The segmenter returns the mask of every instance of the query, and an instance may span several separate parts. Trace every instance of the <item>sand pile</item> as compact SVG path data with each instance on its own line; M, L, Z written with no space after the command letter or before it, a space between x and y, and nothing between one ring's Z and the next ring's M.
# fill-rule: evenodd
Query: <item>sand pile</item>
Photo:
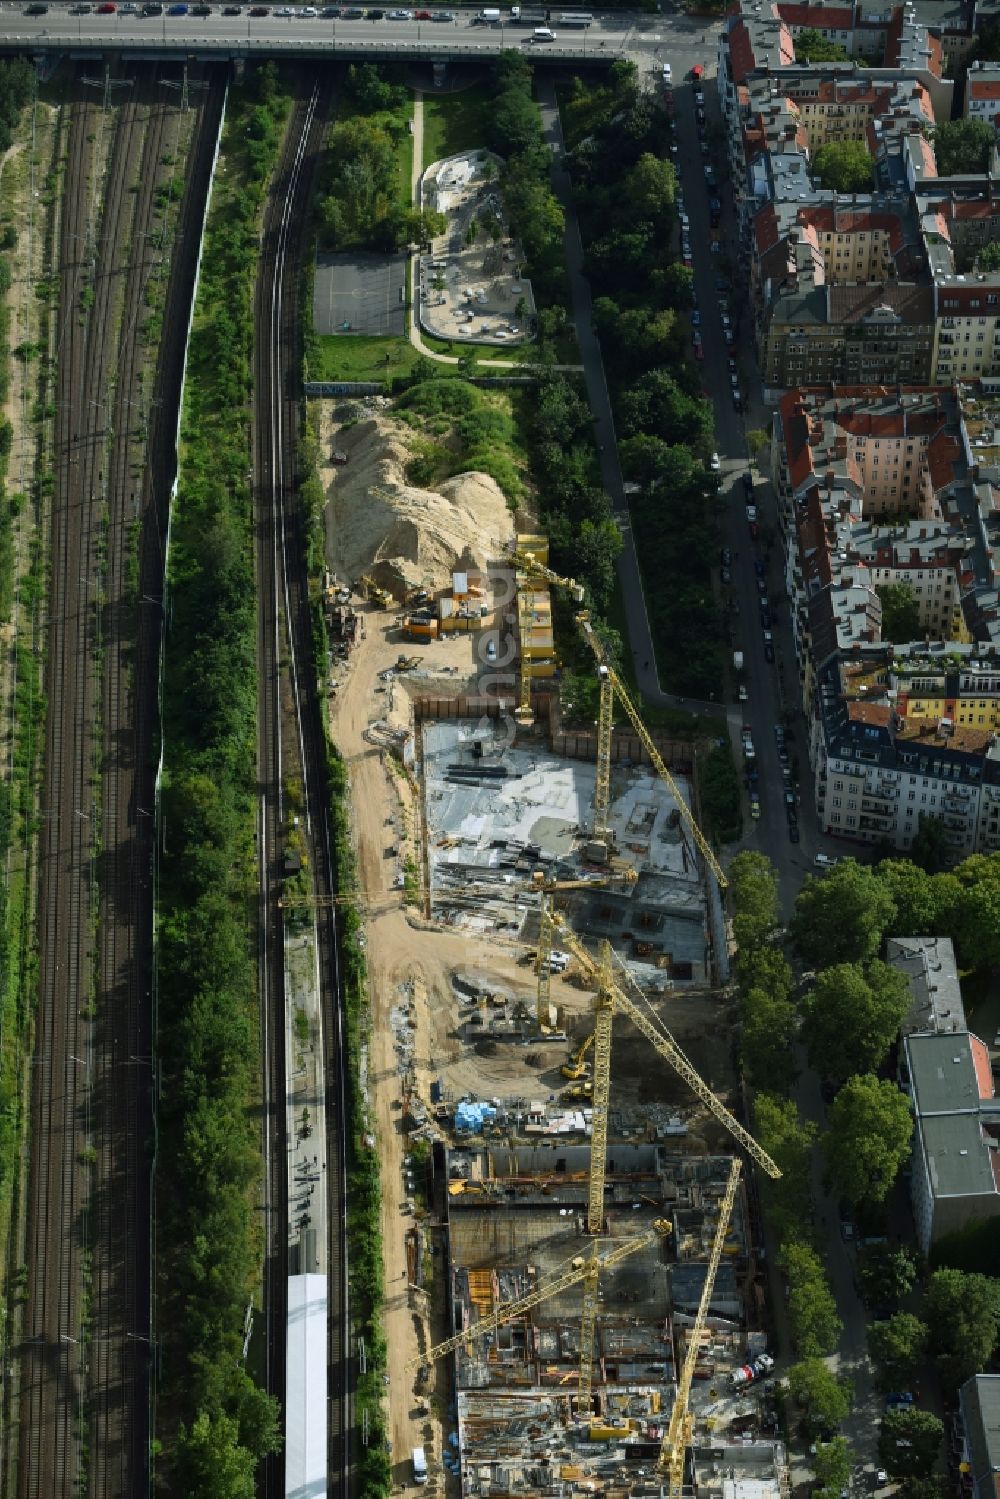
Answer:
M322 465L319 472L329 500L327 515L327 556L330 567L340 579L353 582L366 573L383 586L397 591L400 580L408 587L439 588L450 586L452 570L482 567L513 534L512 519L502 492L492 477L479 472L462 473L444 482L436 492L409 485L404 474L410 454L405 440L410 431L380 412L346 428L338 427L325 411L321 426L322 457L330 459L335 448L347 456L347 463Z

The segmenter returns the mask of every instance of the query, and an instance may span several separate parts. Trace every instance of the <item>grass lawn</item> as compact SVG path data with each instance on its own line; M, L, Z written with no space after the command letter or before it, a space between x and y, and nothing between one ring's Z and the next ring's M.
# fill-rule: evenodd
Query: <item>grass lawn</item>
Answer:
M450 95L425 95L423 107L423 169L436 161L463 151L484 147L486 137L486 104L476 89Z
M349 334L345 335L316 335L314 349L309 365L309 379L319 381L343 381L380 382L395 376L410 374L420 356L407 338Z

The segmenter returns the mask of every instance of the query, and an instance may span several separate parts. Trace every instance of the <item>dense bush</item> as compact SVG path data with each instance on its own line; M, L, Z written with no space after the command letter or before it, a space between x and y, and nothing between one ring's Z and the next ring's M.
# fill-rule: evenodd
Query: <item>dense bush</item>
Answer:
M488 105L489 146L505 160L500 179L506 215L512 232L524 249L527 273L539 304L566 301L566 280L563 249L564 213L550 186L551 155L543 139L539 112L532 96L532 70L519 52L503 52L492 75L493 96Z
M242 1358L244 1312L259 1285L261 1245L256 1199L261 1170L256 1104L261 1074L255 959L255 595L248 468L253 302L260 209L287 107L272 68L264 66L245 91L232 91L225 136L226 172L215 187L190 348L183 415L181 472L171 522L170 572L171 628L164 666L162 819L165 835L158 910L159 1048L165 1082L159 1112L157 1319L163 1350L160 1400L162 1475L171 1491L193 1496L252 1496L255 1466L279 1441L277 1406L251 1379Z

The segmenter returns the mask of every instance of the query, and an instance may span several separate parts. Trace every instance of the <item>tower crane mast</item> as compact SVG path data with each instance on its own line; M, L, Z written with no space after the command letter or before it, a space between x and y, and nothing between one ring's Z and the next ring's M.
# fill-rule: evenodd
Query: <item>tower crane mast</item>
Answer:
M667 1430L662 1440L659 1467L669 1473L669 1499L682 1499L685 1456L691 1440L693 1422L689 1407L690 1392L726 1235L738 1187L741 1165L739 1157L733 1157L726 1189L720 1205L719 1215L704 1284L695 1320L688 1337L688 1344Z

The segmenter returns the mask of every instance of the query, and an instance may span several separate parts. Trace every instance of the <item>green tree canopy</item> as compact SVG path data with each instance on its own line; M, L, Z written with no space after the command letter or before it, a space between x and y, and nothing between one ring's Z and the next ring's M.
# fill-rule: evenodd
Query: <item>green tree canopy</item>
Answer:
M744 1067L752 1086L783 1092L788 1091L794 1082L798 1072L793 1051L793 1044L797 1023L796 1009L792 1001L755 986L744 993L742 1001L742 1032L741 1051Z
M818 1443L813 1462L816 1481L820 1491L828 1493L838 1499L842 1492L849 1487L852 1470L852 1454L845 1438L838 1436L829 1441Z
M931 875L937 874L944 870L948 857L948 846L946 840L944 823L941 818L920 812L918 822L918 828L911 845L910 855L914 862Z
M806 1358L788 1369L787 1382L790 1396L798 1406L804 1409L813 1430L835 1430L848 1415L850 1408L852 1388L849 1380L837 1378L821 1358Z
M1000 241L992 241L983 246L977 251L976 260L976 270L987 273L1000 270Z
M849 140L828 142L817 149L812 158L812 174L823 188L842 193L860 193L870 191L873 184L873 161L866 144L860 141Z
M832 1293L827 1283L822 1262L812 1248L804 1243L792 1241L782 1244L779 1261L788 1281L788 1312L793 1344L803 1358L825 1357L835 1349L842 1328Z
M920 637L920 620L917 596L908 582L877 584L875 590L881 604L881 634L883 640L899 644L910 642Z
M814 1123L801 1117L793 1100L781 1097L772 1092L760 1091L754 1098L754 1135L782 1171L782 1177L775 1181L761 1174L760 1189L767 1207L767 1219L782 1242L803 1236L808 1227L811 1197L810 1159L818 1131Z
M829 1180L836 1193L853 1205L883 1202L908 1157L913 1123L908 1101L895 1084L868 1074L850 1079L838 1093L829 1111L829 1128L823 1142Z
M878 878L894 903L895 913L886 935L894 936L931 935L948 935L954 924L956 910L963 890L953 874L931 875L909 859L894 857L881 862L877 869Z
M1000 855L995 853L987 855L971 855L953 871L963 891L956 915L954 933L963 965L982 969L1000 966Z
M899 1407L885 1412L879 1436L879 1455L882 1463L892 1478L922 1477L934 1468L939 1458L944 1432L942 1421L933 1413L914 1407Z
M844 47L825 38L816 29L806 28L795 37L794 44L796 61L800 63L812 63L842 61L847 59L848 55Z
M733 860L729 873L734 906L734 937L741 952L768 940L778 925L779 911L776 877L774 867L765 855L752 851L743 851Z
M239 1444L237 1422L221 1414L213 1419L206 1411L197 1416L190 1431L181 1430L178 1441L176 1472L184 1493L194 1499L255 1499L255 1463L252 1454Z
M909 1007L910 995L905 975L879 960L872 961L865 970L858 964L843 963L821 971L803 1002L803 1036L812 1066L827 1083L840 1087L853 1074L876 1071L898 1034L900 1024Z
M995 134L992 124L981 120L961 118L944 122L933 131L932 140L939 176L985 173L989 163L990 153L995 141Z
M922 1320L911 1313L899 1312L887 1320L873 1323L868 1329L868 1342L870 1355L878 1370L879 1384L884 1391L910 1389L927 1356L928 1344L928 1328Z
M898 1307L905 1299L917 1282L918 1266L914 1252L906 1246L893 1246L889 1244L876 1244L860 1249L858 1256L858 1266L865 1302L872 1307Z
M931 1352L935 1355L942 1380L947 1390L953 1391L969 1377L984 1371L997 1344L1000 1327L1000 1282L980 1274L967 1274L955 1269L940 1269L931 1276L925 1293L922 1310L930 1333Z
M866 962L875 957L895 914L891 896L873 870L847 858L820 880L808 877L796 900L789 931L804 964L816 968L843 962Z

